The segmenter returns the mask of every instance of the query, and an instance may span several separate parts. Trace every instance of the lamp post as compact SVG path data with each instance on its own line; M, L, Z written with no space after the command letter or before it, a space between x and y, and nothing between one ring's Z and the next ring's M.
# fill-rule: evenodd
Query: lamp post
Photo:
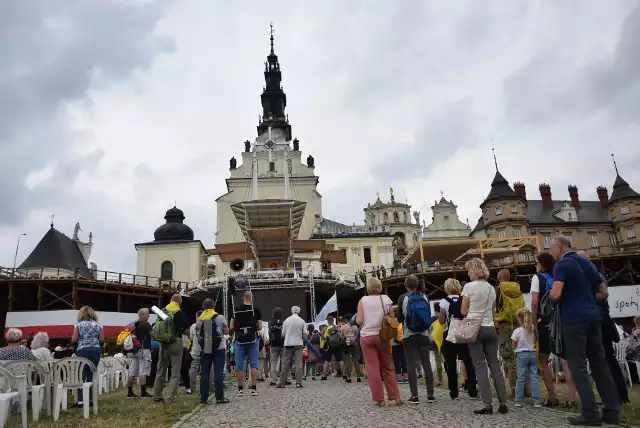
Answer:
M12 275L15 276L16 265L17 261L17 257L19 249L20 241L22 236L26 236L26 233L21 233L18 237L18 238L15 255L14 258L13 270Z

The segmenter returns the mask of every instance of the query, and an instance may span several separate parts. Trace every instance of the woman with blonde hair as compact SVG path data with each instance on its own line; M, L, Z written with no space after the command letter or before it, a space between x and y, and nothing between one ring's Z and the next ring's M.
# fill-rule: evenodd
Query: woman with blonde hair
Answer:
M101 343L104 342L104 332L102 327L98 322L96 313L90 306L84 306L78 312L77 323L75 324L71 342L77 345L75 353L77 357L83 357L88 359L97 367L100 361L101 349ZM92 381L93 373L86 366L82 377L87 381ZM83 401L82 390L78 390L78 401L75 407L83 407Z
M49 349L49 335L45 332L37 332L33 338L31 344L31 350L34 356L40 361L52 361L53 359L52 353Z
M461 312L462 302L462 288L460 283L457 279L449 278L444 282L444 288L447 296L439 302L440 310L438 316L439 323L445 326L444 340L442 346L442 354L445 360L449 391L451 399L457 399L459 394L458 383L457 360L461 361L467 369L465 385L468 393L471 398L477 398L477 393L476 376L468 346L466 343L457 343L455 336L455 330L464 317Z
M21 342L23 334L21 330L16 328L9 328L5 336L7 342L7 346L0 348L0 363L3 361L26 360L37 360L30 350L21 346Z
M368 277L366 286L368 294L359 301L356 319L356 324L360 326L360 342L364 358L368 381L374 403L379 406L383 406L385 401L384 394L385 388L390 405L399 405L403 403L401 399L392 359L391 345L389 341L383 341L380 336L384 315L393 315L393 303L389 297L382 294L382 284L378 278Z
M494 320L496 309L496 293L494 287L487 282L489 271L484 262L477 257L466 262L465 266L471 281L465 286L462 300L461 311L466 320L472 320L480 324L475 341L471 342L468 346L480 389L481 398L484 404L484 408L474 411L475 414L493 414L492 398L487 369L488 364L494 381L494 386L498 396L499 405L498 412L503 414L509 412L506 403L506 392L504 378L498 359L498 337L495 326ZM470 367L466 367L469 372Z

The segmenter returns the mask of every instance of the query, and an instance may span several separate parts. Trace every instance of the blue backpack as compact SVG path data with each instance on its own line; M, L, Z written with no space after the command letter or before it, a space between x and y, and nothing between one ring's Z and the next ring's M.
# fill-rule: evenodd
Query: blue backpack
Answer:
M424 295L418 292L412 292L407 294L406 298L408 298L405 321L407 327L410 331L418 333L424 332L429 330L432 321L431 314L431 308Z

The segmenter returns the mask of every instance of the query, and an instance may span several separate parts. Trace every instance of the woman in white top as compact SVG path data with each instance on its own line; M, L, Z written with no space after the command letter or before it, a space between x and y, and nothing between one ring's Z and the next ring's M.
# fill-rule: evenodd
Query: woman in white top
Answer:
M382 285L379 279L372 277L367 277L367 289L368 295L363 297L358 304L356 322L360 327L360 344L362 349L369 385L374 403L380 406L384 405L384 390L386 389L390 405L402 405L392 358L391 345L389 341L382 341L380 335L383 319L385 314L393 315L393 303L389 297L382 294ZM384 388L382 385L384 380Z
M33 338L31 345L31 349L33 354L38 361L53 361L53 357L51 352L48 348L49 344L49 335L45 332L38 332Z
M484 408L474 411L475 414L493 414L492 396L488 378L487 365L488 365L492 375L499 402L498 412L507 414L506 397L506 392L503 373L498 360L498 337L494 323L496 295L495 288L485 280L489 277L489 272L482 259L474 258L465 264L471 282L465 285L463 292L463 298L461 312L467 319L481 319L481 325L475 342L468 345L480 390L481 398L484 404Z

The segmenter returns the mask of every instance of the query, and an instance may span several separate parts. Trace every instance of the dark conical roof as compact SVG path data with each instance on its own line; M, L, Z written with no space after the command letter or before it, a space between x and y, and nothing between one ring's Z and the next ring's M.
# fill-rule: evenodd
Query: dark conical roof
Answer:
M502 175L499 171L497 171L491 184L491 188L490 192L483 202L481 206L493 200L512 197L521 197L515 193L515 192L510 186L508 182Z
M640 198L640 194L634 191L624 179L618 174L615 181L613 186L613 190L609 202L613 202L617 200L628 198Z
M78 275L90 278L93 276L87 266L87 262L81 252L76 242L59 231L52 226L36 246L30 254L19 267L19 269L36 268L59 268L74 271L78 268Z
M185 240L192 241L194 237L194 232L189 226L183 223L185 217L183 211L174 206L167 211L165 217L166 223L157 228L154 233L154 241L166 241Z

